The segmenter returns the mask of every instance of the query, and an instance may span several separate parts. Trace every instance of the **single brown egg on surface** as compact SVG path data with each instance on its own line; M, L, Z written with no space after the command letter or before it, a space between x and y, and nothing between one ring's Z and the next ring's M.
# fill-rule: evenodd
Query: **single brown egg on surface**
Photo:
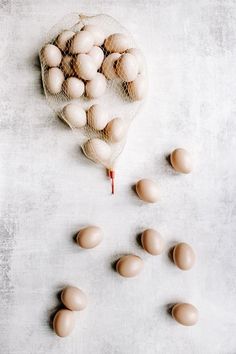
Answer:
M55 45L51 44L47 44L42 50L42 54L44 63L49 67L56 67L60 65L62 59L62 55L60 50Z
M172 309L172 316L176 321L182 325L187 326L192 326L196 324L198 320L198 311L196 307L191 304L187 303L179 303L175 305L174 305Z
M111 156L111 148L106 142L101 139L97 138L93 138L89 140L84 144L83 149L84 153L88 158L97 163L107 164Z
M139 180L136 184L136 190L137 194L141 200L142 200L149 203L154 203L158 201L159 199L159 189L156 183L153 181L149 179L141 179L143 180Z
M121 257L116 264L116 270L121 276L126 277L134 277L138 275L142 270L144 266L144 264L143 260L139 257L135 255L128 255Z
M68 50L69 44L70 39L75 35L75 32L69 30L65 30L60 34L59 35L56 40L55 43L58 48L61 49L62 52L66 52L64 51Z
M65 337L69 335L73 330L75 325L75 313L67 309L60 309L56 314L53 321L53 327L56 334L61 337Z
M103 235L102 230L100 227L94 226L89 226L84 228L79 231L76 237L76 241L79 246L83 248L88 249L96 247L102 241Z
M84 85L83 81L75 77L70 77L65 80L63 85L63 89L67 97L73 99L78 98L82 96L84 92Z
M53 67L48 70L45 75L45 83L46 87L51 94L59 94L62 90L62 86L64 81L64 77L63 73L59 68Z
M71 40L71 42L69 50L71 54L85 54L89 52L93 46L94 44L94 38L92 34L90 32L86 31L79 31L81 32L77 32Z
M105 40L104 45L105 49L109 52L114 53L114 52L118 53L122 53L128 49L129 48L130 48L129 42L129 38L125 35L120 33L116 33L111 35Z
M69 103L63 108L62 117L65 122L72 128L81 128L85 126L87 122L87 119L85 110L79 105L75 103Z
M109 55L104 59L102 66L102 71L104 75L105 75L107 79L112 80L117 79L119 78L116 72L115 66L116 62L119 58L122 55L119 53L113 53Z
M126 82L131 82L135 80L137 78L138 74L138 64L137 60L135 56L129 53L123 53L120 58L117 60L115 68L116 68L116 72L120 79Z
M99 46L103 45L105 38L105 36L103 32L100 28L99 26L93 25L85 25L82 29L82 31L86 31L90 32L93 36L94 40L94 44L95 46Z
M87 97L92 98L97 98L101 96L105 93L107 85L107 81L104 75L100 73L97 73L95 77L91 80L87 82L85 87L86 95Z
M84 80L91 80L96 76L97 72L97 68L95 63L92 57L87 54L79 54L75 59L73 62L73 67L78 77Z
M141 236L141 242L143 247L146 251L152 255L159 255L163 252L164 246L164 241L159 232L153 229L148 229L144 231Z
M195 262L196 257L194 252L192 248L189 244L183 242L176 245L173 250L173 259L176 266L182 270L188 270L192 268Z
M190 155L188 151L182 148L177 148L171 153L170 157L170 161L173 168L178 172L187 174L191 172L193 168L192 160Z
M76 287L72 286L66 286L62 291L61 296L61 300L65 307L72 311L80 311L86 308L87 304L87 297L84 292L80 289Z
M125 131L125 126L123 120L120 118L114 118L108 123L105 129L105 133L109 141L113 142L114 143L121 141L124 137L126 132Z
M142 75L138 75L136 79L134 81L128 82L127 86L128 90L128 93L130 97L133 101L137 101L141 100L146 96L147 92L147 79Z

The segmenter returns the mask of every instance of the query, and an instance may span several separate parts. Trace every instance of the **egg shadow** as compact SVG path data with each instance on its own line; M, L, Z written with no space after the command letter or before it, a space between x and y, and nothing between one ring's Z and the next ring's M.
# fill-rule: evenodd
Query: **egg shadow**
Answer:
M137 245L141 248L143 249L142 242L141 243L142 232L139 232L136 236L135 241L136 239L136 245Z
M65 286L65 284L61 286L61 290L57 291L55 295L55 296L59 303L53 308L49 310L48 326L53 330L53 321L55 316L58 311L65 308L61 301L61 295L62 291Z
M173 253L175 246L171 246L169 250L168 251L168 255L167 253L169 260L173 263L174 263L173 254Z
M174 306L176 303L167 303L169 304L165 305L166 313L170 315L171 317L172 315L172 310Z
M169 154L165 156L165 159L170 166L172 167L170 157L172 155Z

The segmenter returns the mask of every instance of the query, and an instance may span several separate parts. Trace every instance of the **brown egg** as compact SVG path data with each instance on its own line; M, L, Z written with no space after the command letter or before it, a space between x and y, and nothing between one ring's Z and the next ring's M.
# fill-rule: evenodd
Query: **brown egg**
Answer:
M196 258L195 254L191 246L186 243L179 243L174 247L173 254L173 259L176 266L182 270L188 270L192 268L195 262L195 258Z
M54 68L50 68L45 75L45 83L48 90L51 94L58 94L61 92L63 83L64 81L64 76L62 71L58 68L52 67Z
M86 92L86 96L90 98L97 98L103 95L106 90L107 85L107 81L104 75L100 73L97 73L95 77L91 80L87 82L85 88Z
M51 44L47 44L42 50L42 54L44 63L49 67L55 67L59 66L62 59L62 55L60 50L54 45Z
M159 190L157 185L154 181L147 179L142 179L136 183L136 190L137 194L141 200L142 200L149 203L154 203L158 201L159 197Z
M87 122L86 112L85 111L80 105L73 103L69 103L63 108L62 115L62 119L72 128L81 128L85 126Z
M96 226L88 226L79 231L78 235L77 233L76 241L79 246L83 248L88 249L96 247L101 242L103 237L101 228Z
M74 99L82 96L84 92L84 85L83 81L75 77L70 77L65 80L63 85L63 89L68 98Z
M120 58L117 60L116 65L116 72L120 79L121 79L126 82L131 82L135 80L137 78L138 74L138 64L137 60L135 56L129 53L124 53L126 54L122 54Z
M128 93L130 97L133 101L137 101L141 100L146 96L147 90L147 79L142 75L138 75L138 76L134 81L130 82L129 81L127 85L128 89Z
M68 49L70 39L75 35L75 32L68 30L64 30L57 38L55 44L56 44L58 48L60 48L62 52L66 51L66 49Z
M96 76L97 72L97 70L96 65L92 57L86 54L79 54L76 58L73 63L73 67L78 77L84 80L91 80Z
M185 303L179 303L175 305L174 305L172 309L172 317L179 323L185 326L192 326L196 324L198 320L198 311L196 307L191 304Z
M89 139L85 144L84 143L83 150L86 156L87 157L93 161L97 163L101 163L105 165L109 163L108 162L111 156L111 147L106 142L101 139L97 138L91 138L93 139Z
M164 243L163 239L159 233L159 232L153 229L148 229L144 231L141 236L141 242L144 249L149 253L153 255L160 255L163 251L164 247Z
M144 71L144 58L142 52L137 48L131 48L127 50L126 49L126 53L129 53L135 56L138 63L138 68L139 68L138 72L141 73L145 72Z
M77 33L76 33L74 37L72 38L69 51L70 51L71 54L85 54L89 52L93 46L94 44L94 38L92 34L90 32L86 31L81 31Z
M130 48L129 42L129 38L125 35L120 33L116 33L111 35L105 40L104 45L106 50L113 53L115 52L119 53L123 53L125 51L129 48Z
M56 334L61 337L65 337L69 335L72 331L74 329L75 323L75 313L67 309L60 309L56 314L53 321L53 327Z
M105 36L103 32L99 26L93 25L85 25L82 30L84 30L89 32L93 35L94 39L94 45L99 46L103 45L105 38Z
M144 264L143 260L139 257L135 255L127 255L122 257L121 257L116 264L116 269L119 274L124 277L134 277L136 276L142 271Z
M87 304L87 298L84 292L78 288L77 287L69 286L65 288L64 288L61 294L61 300L65 307L73 311L80 311L86 308Z
M108 123L105 129L105 133L107 137L111 142L115 143L120 141L124 138L125 134L125 126L123 120L120 118L114 118Z
M103 62L104 56L103 50L99 47L97 46L93 46L91 50L88 53L89 56L91 56L95 63L98 70L100 68Z
M192 160L190 155L188 151L182 148L178 148L173 151L170 156L170 159L172 167L178 172L187 174L191 172L193 168L192 164Z
M108 122L108 113L106 109L100 104L94 104L88 109L87 113L87 117L88 125L92 128L99 131L99 130L103 130L106 126Z
M118 53L113 53L109 55L104 59L102 66L102 71L106 78L112 80L117 79L119 78L117 74L115 68L115 66L117 59L122 55Z

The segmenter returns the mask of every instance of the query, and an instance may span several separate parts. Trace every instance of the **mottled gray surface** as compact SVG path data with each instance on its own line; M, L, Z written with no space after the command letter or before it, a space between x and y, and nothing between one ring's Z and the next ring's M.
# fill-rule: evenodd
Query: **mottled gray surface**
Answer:
M236 2L232 0L178 1L174 0L118 1L104 0L96 1L58 0L50 1L16 0L11 2L0 0L0 64L1 68L0 103L1 107L0 166L1 170L0 191L1 218L0 223L1 242L0 247L0 354L165 354L236 354L236 282L235 221L236 77ZM117 196L109 196L109 186L102 169L88 162L80 153L75 137L53 114L47 105L41 87L37 52L47 31L64 15L73 11L84 12L89 14L106 13L112 15L132 32L146 54L150 79L149 95L144 109L133 124L125 150L120 160L117 176ZM65 339L57 338L48 325L49 316L58 304L57 293L67 283L77 285L86 291L89 297L89 308L78 315L77 325L73 335ZM136 234L146 227L155 227L163 233L168 249L177 241L186 241L192 244L199 256L195 268L188 272L181 272L173 266L166 253L160 257L152 257L144 253L136 241ZM112 270L111 263L120 255L130 251L145 258L145 270L137 279L123 280ZM104 241L99 248L86 252L78 249L71 239L77 228L88 223L96 223L104 228L105 236ZM167 313L167 305L177 301L190 301L200 309L199 325L191 328L179 327ZM194 155L195 171L189 176L175 175L164 158L176 146L187 147ZM151 177L159 182L162 198L157 205L143 205L132 192L131 185L141 177Z

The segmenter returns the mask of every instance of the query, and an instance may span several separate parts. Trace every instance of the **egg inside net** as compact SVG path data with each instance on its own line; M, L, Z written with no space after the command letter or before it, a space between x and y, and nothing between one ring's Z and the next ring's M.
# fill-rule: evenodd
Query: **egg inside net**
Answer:
M124 148L130 124L140 109L146 93L147 77L145 61L142 53L136 44L131 34L112 17L104 14L92 16L87 16L73 13L66 16L50 30L39 53L44 91L48 103L58 117L62 119L72 130L78 138L78 142L87 158L107 168L113 181L116 160Z

